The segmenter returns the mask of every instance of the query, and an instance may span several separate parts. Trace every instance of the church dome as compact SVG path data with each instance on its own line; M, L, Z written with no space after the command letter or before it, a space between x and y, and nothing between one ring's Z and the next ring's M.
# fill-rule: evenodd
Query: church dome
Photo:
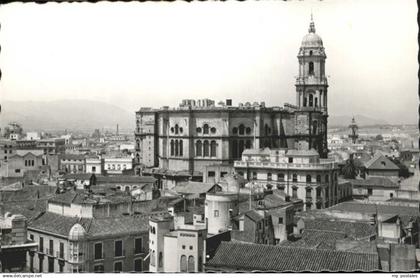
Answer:
M309 33L304 36L302 42L302 47L323 47L323 43L321 37L317 34L315 32L315 26L314 22L311 17L311 19L310 26L308 31Z
M73 225L69 232L69 240L74 241L78 241L84 239L86 233L85 229L79 224L77 223Z

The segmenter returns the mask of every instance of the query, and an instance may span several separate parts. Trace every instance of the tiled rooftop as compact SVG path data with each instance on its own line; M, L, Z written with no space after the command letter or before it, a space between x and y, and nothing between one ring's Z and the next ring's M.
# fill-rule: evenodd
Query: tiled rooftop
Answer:
M206 265L218 269L222 268L234 270L251 271L255 270L259 271L294 272L313 271L317 272L324 271L342 271L346 272L361 271L374 271L379 269L378 255L372 254L337 251L318 249L313 249L290 247L256 244L233 242L222 242L218 248L213 258Z
M324 231L310 230L306 230L302 233L301 238L297 238L296 240L290 241L284 241L280 243L281 246L302 247L314 249L320 249L335 250L335 244L336 240L342 239L346 238L346 234L341 232Z
M376 231L374 226L364 222L354 222L334 220L330 219L331 220L325 219L305 219L304 221L305 227L305 231L320 231L337 232L345 234L348 237L356 239L361 239L368 238L374 235L376 235Z

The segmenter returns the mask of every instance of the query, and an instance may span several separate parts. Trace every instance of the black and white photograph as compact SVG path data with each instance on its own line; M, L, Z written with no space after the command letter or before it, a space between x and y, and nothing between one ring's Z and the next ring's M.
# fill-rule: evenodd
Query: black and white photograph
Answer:
M177 1L24 2L6 1L0 8L0 277L54 277L60 273L75 275L104 273L108 276L136 274L216 273L226 275L242 273L286 273L293 276L326 273L361 275L379 273L398 278L401 273L413 278L420 269L419 72L419 47L418 2L410 0Z

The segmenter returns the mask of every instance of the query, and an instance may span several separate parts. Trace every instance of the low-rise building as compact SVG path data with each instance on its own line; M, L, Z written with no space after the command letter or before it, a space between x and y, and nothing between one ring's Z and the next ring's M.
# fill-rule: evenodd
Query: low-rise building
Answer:
M124 170L125 171L133 169L132 164L132 158L130 157L105 157L104 160L104 170L109 174L122 174Z
M374 201L385 201L393 198L397 196L397 192L400 188L399 182L397 178L387 177L370 176L366 179L359 179L347 180L352 183L353 191L353 198L358 199L368 199Z
M60 156L60 170L66 173L86 173L85 158L83 155L68 154L64 154Z
M379 152L376 152L373 158L366 162L365 165L366 172L367 176L385 176L398 177L399 175L400 168L394 163L389 159Z

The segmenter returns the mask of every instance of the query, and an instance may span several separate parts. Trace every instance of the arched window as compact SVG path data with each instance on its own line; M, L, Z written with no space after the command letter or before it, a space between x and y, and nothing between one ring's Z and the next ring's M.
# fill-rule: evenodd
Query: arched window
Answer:
M244 135L245 128L243 124L242 123L239 127L239 135Z
M307 105L307 99L305 96L303 99L303 107L306 107Z
M180 140L179 143L179 156L183 156L183 140Z
M209 155L209 143L206 139L206 141L204 141L203 148L204 157L208 157Z
M209 128L208 124L204 124L203 129L203 134L209 134Z
M187 272L187 257L184 255L182 255L180 261L180 271L183 272Z
M246 149L251 149L251 140L246 140L246 144L244 145L246 145Z
M313 128L312 132L313 134L317 134L317 125L318 125L317 121L313 121L313 123L312 130Z
M197 133L201 133L202 130L201 127L197 127L196 130Z
M171 127L171 132L174 133L175 129L174 131L174 127Z
M195 261L193 256L189 256L188 259L188 272L195 272Z
M310 57L311 56L313 55L313 51L311 49L309 52Z
M175 126L175 134L178 134L179 132L179 127L177 123Z
M246 134L249 135L251 134L251 129L252 128L248 127L246 129Z
M209 156L214 157L216 157L216 141L212 140L214 141L211 141L211 147L210 145L211 150L210 153L211 155Z
M181 127L180 126L179 131L182 135L183 131L183 128Z
M292 180L293 182L297 182L298 181L297 176L297 174L293 174L292 176Z
M216 128L214 127L213 126L210 130L212 134L216 133Z
M318 99L319 98L315 97L315 107L318 107Z
M309 107L313 107L313 95L311 94L309 94Z
M178 140L175 140L175 156L178 156L179 154Z
M170 145L170 155L173 156L174 154L174 142L175 141L171 140Z
M235 127L232 129L232 132L235 136L238 132L238 129L239 128Z
M306 177L306 181L307 183L311 183L311 175L307 175Z
M202 156L202 143L200 140L196 142L196 156Z
M316 178L316 180L319 184L321 181L321 175L317 175Z
M278 181L283 182L284 182L284 177L285 177L284 173L278 173L277 176Z
M314 63L313 62L309 62L309 69L308 73L309 75L313 75L314 73Z

